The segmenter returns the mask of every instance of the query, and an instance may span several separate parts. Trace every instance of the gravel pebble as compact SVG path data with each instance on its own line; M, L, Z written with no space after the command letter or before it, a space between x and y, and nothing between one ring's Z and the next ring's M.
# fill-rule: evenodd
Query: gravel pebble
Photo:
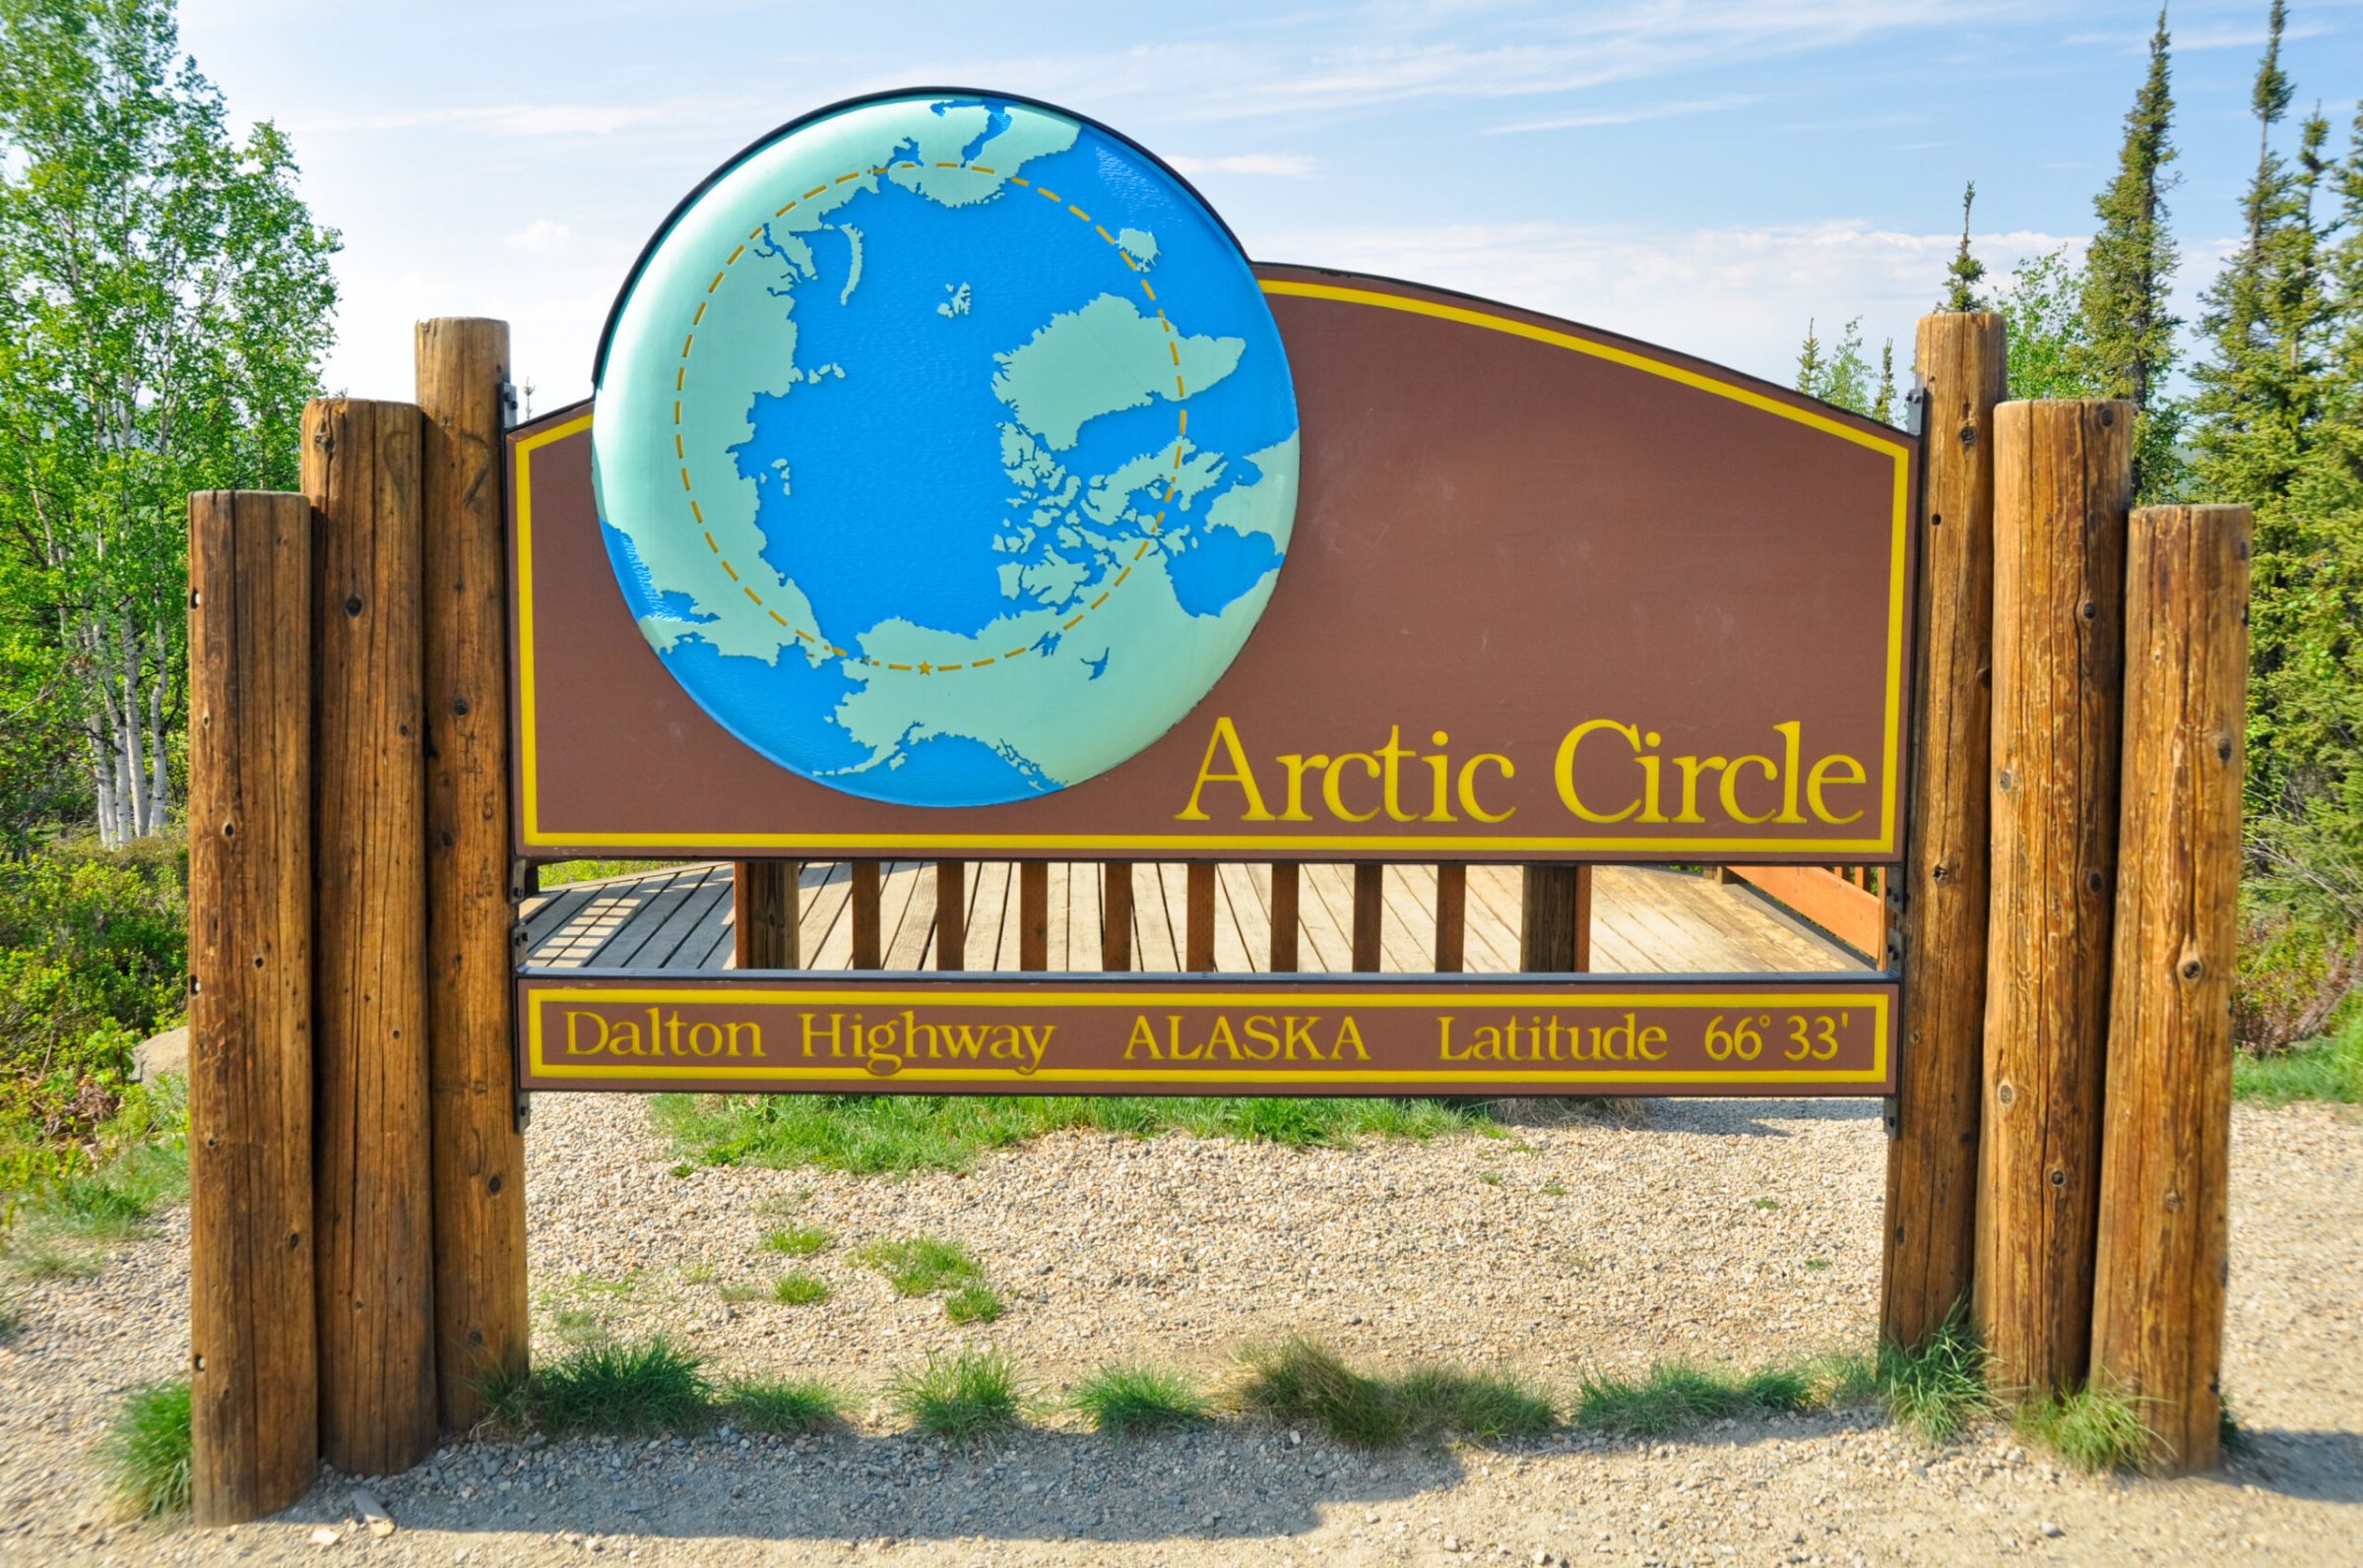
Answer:
M1651 1101L1636 1114L1539 1112L1504 1135L1322 1150L1070 1133L980 1158L974 1172L881 1179L806 1170L698 1169L682 1177L636 1097L540 1096L527 1149L538 1355L562 1354L568 1334L674 1332L727 1374L824 1376L855 1393L850 1429L792 1441L719 1428L688 1439L454 1440L399 1477L334 1477L281 1517L229 1531L119 1523L98 1491L89 1452L126 1389L178 1371L186 1355L186 1213L114 1252L98 1279L29 1286L24 1331L0 1348L0 1562L615 1562L1347 1563L1463 1560L1634 1564L1977 1562L2021 1556L2077 1563L2355 1562L2363 1506L2363 1116L2322 1107L2236 1110L2227 1388L2251 1445L2218 1476L2165 1483L2074 1474L1998 1427L1933 1452L1859 1411L1727 1421L1675 1442L1634 1443L1580 1434L1511 1449L1443 1444L1361 1455L1308 1432L1234 1422L1126 1445L1090 1435L1068 1415L983 1449L904 1434L883 1407L884 1380L937 1348L987 1342L1011 1349L1047 1400L1096 1364L1136 1358L1219 1372L1232 1346L1262 1335L1310 1332L1368 1364L1502 1363L1554 1389L1677 1354L1731 1364L1867 1343L1873 1334L1884 1148L1875 1104L1808 1101ZM963 1240L1008 1301L999 1323L955 1327L934 1298L903 1300L850 1256L862 1243L925 1233ZM791 1267L821 1275L834 1293L818 1306L724 1300L724 1286L763 1288ZM764 1232L788 1224L827 1229L831 1248L801 1261L761 1250ZM370 1503L398 1529L371 1534Z

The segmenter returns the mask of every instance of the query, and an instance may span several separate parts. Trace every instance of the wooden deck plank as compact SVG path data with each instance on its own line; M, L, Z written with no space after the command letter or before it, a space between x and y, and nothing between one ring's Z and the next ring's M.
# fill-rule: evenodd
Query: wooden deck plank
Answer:
M1064 865L1066 894L1066 969L1077 973L1102 970L1104 918L1103 904L1103 877L1098 862L1069 862Z
M845 861L819 863L804 881L807 914L800 932L800 950L809 955L806 967L818 970L849 970L852 958L851 866Z
M932 945L935 870L933 862L899 860L888 863L881 899L882 950L883 967L890 970L918 970L926 967Z
M1135 869L1135 956L1140 971L1151 972L1181 972L1183 968L1182 950L1184 879L1181 865L1161 862L1141 862Z
M1352 867L1340 864L1322 863L1305 865L1302 881L1302 915L1306 942L1318 960L1305 968L1334 974L1352 972Z
M1472 863L1467 871L1469 925L1465 954L1469 973L1510 973L1518 971L1518 905L1521 881L1518 867Z
M667 891L675 901L669 914L652 926L646 915L632 923L635 930L647 930L647 935L628 956L618 952L598 962L612 967L659 970L667 969L702 922L728 902L731 894L731 877L728 870L717 866L701 878L683 878Z
M1218 869L1218 879L1236 947L1225 949L1218 931L1218 955L1224 969L1244 972L1263 972L1268 969L1270 946L1268 904L1268 866L1224 861Z
M640 905L584 962L587 967L638 968L641 954L664 935L677 935L673 928L687 900L715 874L717 867L709 866L685 869L663 877Z
M971 971L988 972L997 970L1004 913L1015 904L1014 868L1006 861L984 861L971 864L970 893L966 961ZM1014 968L1014 951L1012 947L1010 968Z
M537 947L573 918L594 895L594 889L570 885L553 890L526 903L522 916L529 950Z

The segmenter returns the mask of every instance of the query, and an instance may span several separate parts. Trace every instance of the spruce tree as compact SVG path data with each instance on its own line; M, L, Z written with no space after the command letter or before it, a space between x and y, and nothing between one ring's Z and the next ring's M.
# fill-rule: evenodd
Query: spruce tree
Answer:
M1820 342L1817 335L1815 319L1809 318L1808 329L1799 353L1795 390L1815 397L1822 373L1822 365Z
M1893 423L1896 389L1893 342L1890 338L1883 341L1879 380L1873 404L1870 411L1872 416L1884 423Z
M2079 299L2085 362L2083 378L2098 396L2127 399L2137 408L2136 467L2138 491L2144 502L2168 498L2179 491L2176 450L2180 429L2179 409L2163 394L2175 353L2174 334L2180 323L2167 306L2179 257L2169 231L2164 193L2178 182L2166 167L2178 157L2170 139L2174 107L2170 90L2169 35L2165 11L2161 10L2149 45L2148 70L2126 119L2118 173L2093 202L2099 223L2087 253ZM2277 73L2277 45L2271 69Z
M1962 228L1956 252L1947 271L1948 282L1947 291L1939 306L1941 311L1959 312L1986 309L1974 290L1985 275L1985 267L1970 253L1970 223L1975 192L1974 180L1965 185L1962 203Z

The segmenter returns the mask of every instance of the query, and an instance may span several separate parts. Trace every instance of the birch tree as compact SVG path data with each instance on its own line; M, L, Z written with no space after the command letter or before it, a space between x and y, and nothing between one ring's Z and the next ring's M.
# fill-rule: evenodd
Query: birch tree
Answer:
M0 0L0 550L6 550L13 629L47 636L56 656L55 697L78 726L94 818L107 844L162 831L168 820L184 691L187 491L215 487L289 488L295 482L299 416L329 343L336 234L315 224L297 190L288 141L269 121L233 135L220 92L180 52L170 0Z

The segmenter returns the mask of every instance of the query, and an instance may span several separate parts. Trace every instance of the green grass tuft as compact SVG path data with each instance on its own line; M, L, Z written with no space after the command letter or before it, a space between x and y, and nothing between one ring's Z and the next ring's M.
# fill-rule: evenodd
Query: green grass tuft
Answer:
M1299 1147L1346 1145L1368 1137L1426 1139L1454 1132L1495 1130L1491 1113L1482 1105L1422 1099L1030 1097L759 1096L734 1098L663 1094L653 1098L651 1114L684 1158L711 1163L781 1167L819 1166L865 1174L968 1169L980 1152L1012 1146L1055 1131L1084 1128L1141 1137L1180 1131L1196 1137L1266 1141Z
M1004 1309L1002 1298L991 1286L985 1285L967 1285L951 1291L945 1298L944 1307L946 1318L957 1325L975 1322L990 1323L998 1320Z
M140 1388L126 1399L101 1446L100 1458L109 1490L122 1508L143 1518L182 1514L190 1507L192 1465L191 1385L186 1379Z
M537 1391L536 1379L521 1359L513 1362L489 1362L468 1382L486 1409L486 1421L495 1428L514 1433L521 1433L533 1424L536 1412Z
M1100 1432L1119 1436L1130 1436L1200 1421L1208 1415L1208 1403L1192 1381L1182 1374L1128 1364L1104 1367L1087 1376L1070 1397L1070 1404Z
M780 1277L772 1288L772 1299L786 1304L797 1305L817 1304L826 1301L832 1292L828 1284L817 1276L798 1270Z
M855 1253L856 1260L884 1274L896 1294L907 1297L930 1294L953 1286L984 1285L984 1273L960 1243L921 1235L903 1240L872 1243Z
M1449 1431L1481 1442L1532 1436L1551 1430L1557 1420L1550 1401L1506 1378L1444 1368L1420 1368L1391 1379L1355 1372L1329 1348L1301 1337L1243 1348L1239 1355L1242 1371L1231 1400L1242 1409L1276 1421L1312 1424L1350 1447L1377 1448Z
M536 1380L534 1396L538 1419L553 1431L581 1430L625 1435L683 1433L700 1428L710 1415L710 1388L700 1360L660 1336L636 1344L596 1346L576 1350L544 1369Z
M1917 1348L1886 1345L1879 1352L1876 1374L1882 1400L1891 1419L1930 1445L1942 1444L1972 1423L1993 1414L1999 1406L1988 1384L1988 1356L1966 1325L1965 1314L1959 1307Z
M723 1406L730 1418L742 1429L756 1433L791 1435L812 1431L842 1422L844 1402L839 1394L821 1382L802 1380L769 1381L734 1379L725 1389Z
M891 1407L923 1434L974 1442L1017 1427L1023 1418L1026 1402L1013 1365L1001 1351L991 1348L964 1348L948 1356L930 1353L924 1367L896 1374L886 1390Z
M26 1319L22 1300L12 1291L0 1288L0 1344L5 1344L14 1339L23 1329Z
M2239 1054L2234 1056L2233 1093L2236 1099L2274 1106L2301 1100L2363 1103L2363 1012L2358 1012L2332 1036L2302 1043L2281 1054L2262 1057Z
M2021 1433L2042 1442L2074 1466L2091 1473L2135 1467L2144 1458L2154 1440L2139 1411L2137 1401L2111 1388L2089 1386L2065 1394L2053 1394L2019 1409L2012 1422Z
M827 1249L834 1240L827 1231L816 1227L776 1228L767 1233L762 1244L765 1249L795 1257L812 1257Z

